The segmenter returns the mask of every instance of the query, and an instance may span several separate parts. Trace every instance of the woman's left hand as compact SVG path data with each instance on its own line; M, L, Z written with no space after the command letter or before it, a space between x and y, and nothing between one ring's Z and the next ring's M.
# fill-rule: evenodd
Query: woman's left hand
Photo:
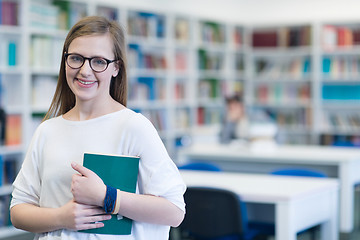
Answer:
M79 173L75 173L72 178L71 189L73 196L75 201L79 203L98 206L103 207L103 204L106 193L106 186L100 177L92 171L81 165L73 163L71 165L73 169Z

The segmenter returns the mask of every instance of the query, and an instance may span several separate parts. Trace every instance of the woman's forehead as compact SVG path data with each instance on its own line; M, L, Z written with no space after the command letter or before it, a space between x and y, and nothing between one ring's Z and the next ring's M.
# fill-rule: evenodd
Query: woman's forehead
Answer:
M83 55L96 56L100 55L101 56L106 56L110 57L114 55L113 50L113 44L112 40L108 34L104 34L102 35L93 35L81 36L74 39L70 44L68 50L68 52L75 52Z

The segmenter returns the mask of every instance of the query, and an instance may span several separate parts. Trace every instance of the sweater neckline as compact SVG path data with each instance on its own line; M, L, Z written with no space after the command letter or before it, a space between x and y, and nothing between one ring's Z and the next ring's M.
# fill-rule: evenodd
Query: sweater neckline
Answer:
M114 116L118 116L116 115L121 114L124 112L130 110L127 108L125 108L120 110L106 114L103 115L95 118L93 118L86 120L82 120L78 121L65 119L63 115L59 116L63 122L70 124L82 124L91 123L99 121L106 119L111 118Z

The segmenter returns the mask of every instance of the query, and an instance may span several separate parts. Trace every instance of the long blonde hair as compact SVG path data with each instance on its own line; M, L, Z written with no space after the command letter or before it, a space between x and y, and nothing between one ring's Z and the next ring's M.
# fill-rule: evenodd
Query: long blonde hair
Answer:
M119 68L119 73L116 77L112 77L110 87L110 94L113 99L125 106L127 105L127 85L126 62L126 47L124 31L117 22L107 20L106 18L97 16L90 16L82 19L71 28L66 38L64 43L60 68L56 90L51 103L50 107L43 120L46 120L66 113L75 106L75 96L69 87L66 80L65 65L66 63L64 54L67 53L69 46L74 39L83 36L96 35L109 34L113 43L113 52Z

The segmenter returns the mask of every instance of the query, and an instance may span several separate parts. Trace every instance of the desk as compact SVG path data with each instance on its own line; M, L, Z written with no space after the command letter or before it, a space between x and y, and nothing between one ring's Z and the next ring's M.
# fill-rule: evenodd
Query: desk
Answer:
M250 203L257 203L274 204L275 208L275 240L296 240L296 234L300 231L316 225L321 224L321 240L337 240L339 236L338 231L338 181L334 179L307 178L258 174L235 173L229 172L219 172L201 171L181 170L180 172L187 186L197 186L214 187L227 189L239 194L244 201Z
M252 151L249 147L237 145L206 144L208 145L194 145L179 152L179 163L183 163L187 161L210 161L215 162L225 170L230 171L254 173L268 173L273 170L280 167L308 167L321 170L330 176L338 178L340 182L340 231L344 233L350 233L353 231L354 211L354 186L360 182L360 150L355 148L316 146L278 146L275 148L265 149L258 151Z

